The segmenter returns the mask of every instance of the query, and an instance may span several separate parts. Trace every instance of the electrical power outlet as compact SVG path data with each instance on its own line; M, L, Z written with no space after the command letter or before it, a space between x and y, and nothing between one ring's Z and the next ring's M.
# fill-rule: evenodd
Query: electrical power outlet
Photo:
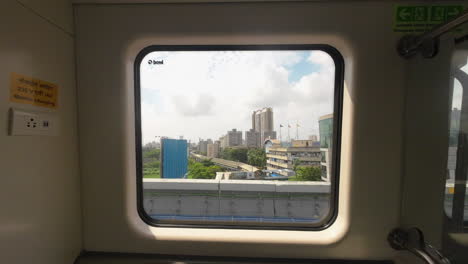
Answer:
M13 107L10 111L10 127L9 134L13 136L41 135L44 136L57 136L57 121L55 114L51 113L33 111L25 110L13 109Z

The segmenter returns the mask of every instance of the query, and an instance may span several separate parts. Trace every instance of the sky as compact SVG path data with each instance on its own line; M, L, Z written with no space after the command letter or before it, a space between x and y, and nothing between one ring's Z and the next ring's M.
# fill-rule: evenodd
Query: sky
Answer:
M463 91L461 84L458 80L454 78L452 101L452 109L456 108L460 111L461 107ZM468 73L468 64L465 64L464 66L460 68L460 69L466 73Z
M158 141L161 136L176 138L182 137L196 143L200 138L217 140L229 130L235 128L241 131L248 131L251 127L251 116L253 111L265 107L272 107L274 115L274 126L278 136L280 123L284 126L282 130L282 139L286 141L288 132L287 125L291 125L290 134L291 138L296 138L296 124L300 124L298 130L300 139L306 139L310 135L318 135L318 117L333 113L334 84L335 66L332 58L324 51L282 51L160 51L149 53L142 61L140 67L142 130L143 144L153 141ZM148 62L163 60L163 64L153 64Z

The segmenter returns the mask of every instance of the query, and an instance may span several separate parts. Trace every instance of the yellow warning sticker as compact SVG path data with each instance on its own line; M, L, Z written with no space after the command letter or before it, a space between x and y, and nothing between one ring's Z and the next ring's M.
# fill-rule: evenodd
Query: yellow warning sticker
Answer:
M454 187L448 187L448 194L454 194Z
M10 97L10 101L17 103L29 104L31 105L55 109L57 108L58 94L58 85L49 82L15 73L12 73L11 76Z

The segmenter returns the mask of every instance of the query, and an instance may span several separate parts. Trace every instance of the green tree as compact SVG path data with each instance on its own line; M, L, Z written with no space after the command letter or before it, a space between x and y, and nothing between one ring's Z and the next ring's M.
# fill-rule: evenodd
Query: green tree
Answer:
M148 162L143 164L143 168L158 168L159 170L160 166L160 162L158 161L154 161L152 162Z
M144 149L143 150L143 158L148 159L154 159L159 160L160 156L160 149L155 149L157 148L151 149L146 149L148 148Z
M201 163L196 162L191 165L190 166L188 172L188 178L197 179L214 179L216 176L216 172L223 171L223 170L224 169L217 165L205 166Z
M150 146L145 146L142 148L143 166L143 177L146 178L160 178L160 149L155 148Z
M321 181L321 170L319 167L309 166L307 167L298 167L296 171L296 176L297 180L302 181Z
M143 177L146 178L160 178L160 162L158 161L154 161L152 162L148 162L143 164Z
M212 159L205 159L198 163L195 159L189 158L188 163L188 172L187 177L193 179L214 179L216 176L216 172L220 172L225 170L223 168L214 164L211 160Z
M206 167L212 166L215 165L212 161L212 159L205 159L201 161L201 165L202 164Z
M234 148L226 147L228 148L224 148L220 155L222 159L230 160L235 161L241 162L243 163L247 163L248 158L247 157L248 148Z
M297 174L297 171L301 163L302 162L298 159L294 159L293 162L293 169Z
M251 148L253 149L249 149L247 153L247 163L253 166L255 166L261 168L265 168L266 166L266 154L264 150L265 149L255 148Z

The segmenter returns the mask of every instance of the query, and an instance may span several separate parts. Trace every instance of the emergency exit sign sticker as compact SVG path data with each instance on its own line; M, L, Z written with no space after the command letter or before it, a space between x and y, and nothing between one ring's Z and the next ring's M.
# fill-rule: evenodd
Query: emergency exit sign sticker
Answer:
M419 33L427 31L437 25L453 18L459 15L463 12L464 8L462 5L399 5L395 7L394 18L394 24L393 28L394 32L413 33Z
M57 109L58 85L42 80L22 75L15 73L11 73L10 100L11 102L34 105L35 106Z

